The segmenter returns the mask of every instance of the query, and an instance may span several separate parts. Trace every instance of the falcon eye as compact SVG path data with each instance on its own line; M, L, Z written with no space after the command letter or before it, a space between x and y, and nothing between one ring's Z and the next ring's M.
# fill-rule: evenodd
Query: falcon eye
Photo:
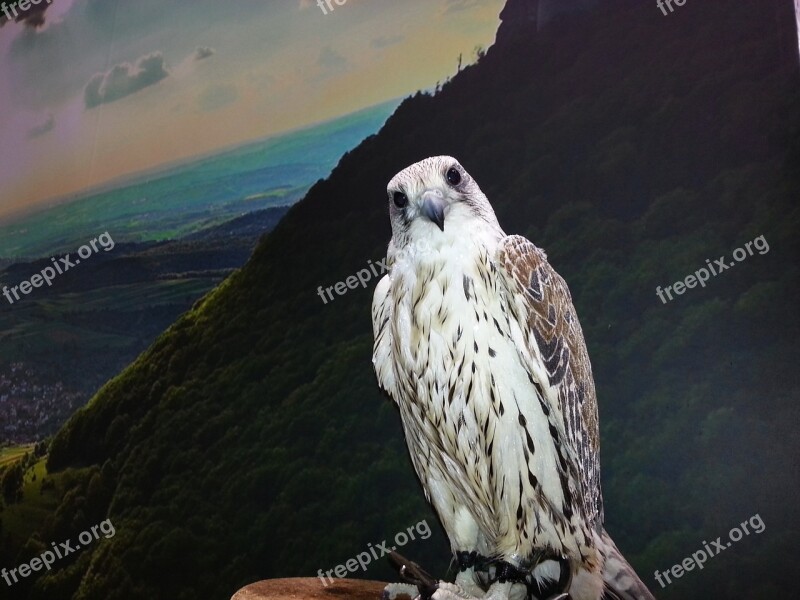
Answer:
M401 209L405 207L408 203L408 199L406 195L399 191L395 191L392 195L392 199L396 207Z
M461 173L454 167L450 167L446 173L446 179L450 185L455 186L459 184L462 180Z

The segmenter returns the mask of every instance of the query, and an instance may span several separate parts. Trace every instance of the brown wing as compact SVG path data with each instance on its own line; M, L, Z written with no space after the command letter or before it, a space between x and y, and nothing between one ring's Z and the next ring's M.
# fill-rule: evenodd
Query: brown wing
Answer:
M501 239L496 259L503 269L508 290L514 298L522 328L526 333L529 346L536 345L547 372L550 386L555 390L566 436L572 449L580 475L584 515L588 522L600 529L603 519L602 496L600 487L599 440L596 394L590 362L583 335L566 282L549 264L544 252L522 236L513 235ZM537 354L532 347L527 350L530 357Z

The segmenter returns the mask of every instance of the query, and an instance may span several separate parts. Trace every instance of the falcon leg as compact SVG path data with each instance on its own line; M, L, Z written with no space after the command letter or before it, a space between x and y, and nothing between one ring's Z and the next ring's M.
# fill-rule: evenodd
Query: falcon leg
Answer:
M498 562L496 573L497 579L490 587L484 599L485 600L514 600L527 598L528 594L527 586L524 582L525 574L510 563L505 561Z
M478 557L479 535L479 528L475 519L466 507L458 505L454 497L446 489L440 477L435 479L431 476L428 481L428 485L431 490L431 501L440 517L451 544L451 548L458 563L459 571L456 576L455 585L443 582L439 583L442 596L432 595L438 600L454 600L455 598L475 600L484 598L486 593L476 577L475 568Z
M459 572L456 577L455 584L459 587L461 591L474 598L484 598L485 592L478 584L475 575L475 566L477 558L477 552L473 550L472 552L464 551L455 552L459 568Z

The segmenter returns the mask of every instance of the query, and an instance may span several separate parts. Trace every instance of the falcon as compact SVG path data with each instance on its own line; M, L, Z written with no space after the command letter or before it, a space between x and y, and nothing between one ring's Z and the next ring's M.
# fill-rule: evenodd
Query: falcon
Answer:
M392 236L386 257L389 270L376 286L372 307L374 341L373 362L379 385L398 406L411 460L424 489L445 530L459 569L454 583L439 582L429 594L435 600L551 598L578 600L644 600L653 598L603 528L596 393L584 338L566 283L548 263L545 252L520 235L505 235L486 196L456 158L438 155L413 164L392 178L387 187Z

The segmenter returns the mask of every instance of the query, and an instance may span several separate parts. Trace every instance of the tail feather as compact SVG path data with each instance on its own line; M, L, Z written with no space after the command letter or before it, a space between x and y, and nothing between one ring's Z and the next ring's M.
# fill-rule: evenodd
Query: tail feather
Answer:
M605 555L605 559L602 573L604 586L603 600L656 600L652 594L638 576L632 567L622 555L608 534L604 530L602 533L603 551Z

